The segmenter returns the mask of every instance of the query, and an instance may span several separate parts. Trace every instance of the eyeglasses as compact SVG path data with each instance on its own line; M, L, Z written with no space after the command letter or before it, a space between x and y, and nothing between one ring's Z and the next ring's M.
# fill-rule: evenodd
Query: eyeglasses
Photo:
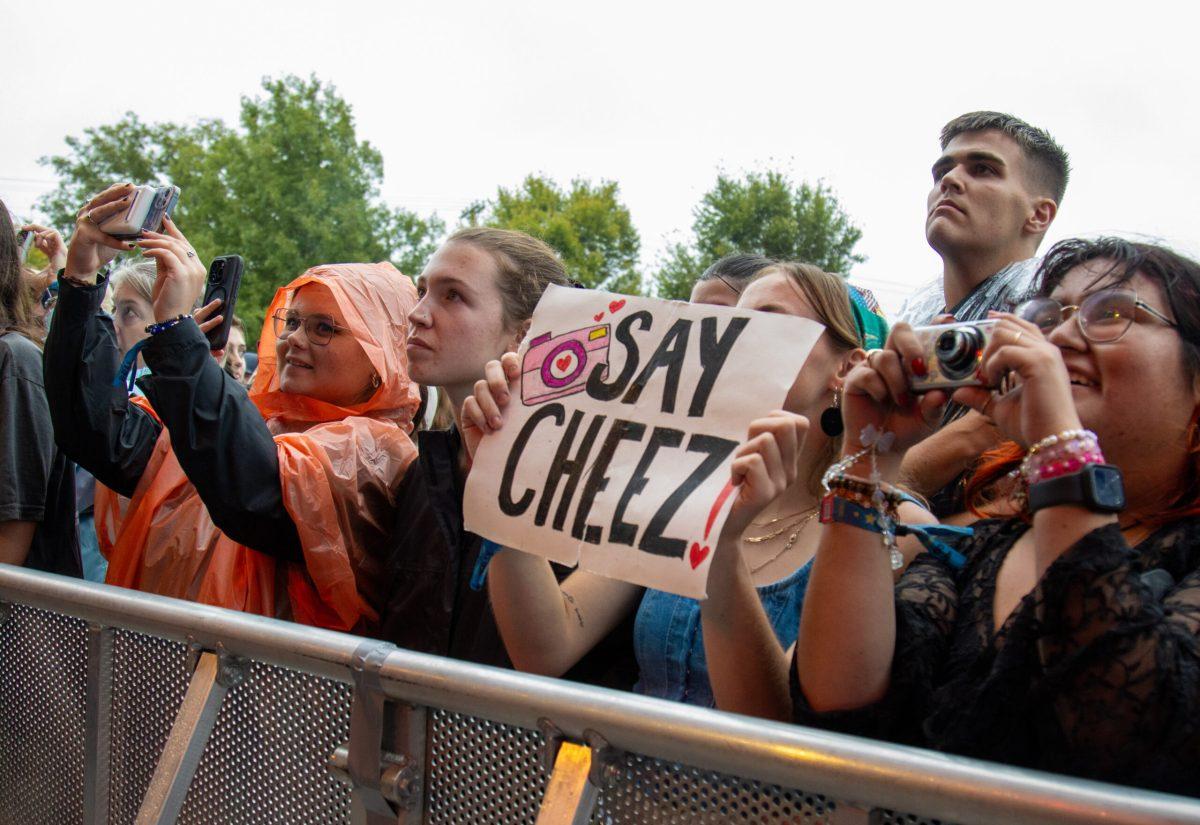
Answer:
M1033 323L1047 334L1072 317L1076 318L1081 334L1088 340L1095 343L1115 342L1124 336L1135 320L1136 310L1140 308L1173 329L1179 326L1162 313L1137 298L1136 291L1112 288L1100 290L1088 296L1078 305L1063 305L1052 298L1037 298L1021 304L1014 313L1020 317Z
M324 317L312 315L303 316L296 312L279 310L272 316L275 333L278 339L286 338L303 326L306 338L313 344L322 346L327 345L336 333L350 330L334 323Z

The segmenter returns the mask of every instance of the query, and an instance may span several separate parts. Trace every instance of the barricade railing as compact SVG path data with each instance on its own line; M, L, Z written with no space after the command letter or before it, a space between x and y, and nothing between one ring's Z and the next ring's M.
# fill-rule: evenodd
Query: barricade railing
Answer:
M925 823L1200 823L1200 801L1057 776L734 715L405 651L372 640L0 565L0 821L17 823L370 823L808 823L910 825Z

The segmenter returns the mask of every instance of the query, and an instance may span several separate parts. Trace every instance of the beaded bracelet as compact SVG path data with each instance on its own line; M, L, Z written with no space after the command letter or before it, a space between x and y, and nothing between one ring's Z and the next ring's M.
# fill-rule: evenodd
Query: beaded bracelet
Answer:
M834 493L848 493L870 499L878 489L888 504L894 507L902 501L900 495L884 484L875 485L866 480L845 474L841 474L830 479L827 485L828 491Z
M159 322L150 324L145 327L145 331L150 335L156 335L169 329L177 325L191 316L187 314L182 314L175 317Z
M1020 467L1020 474L1028 485L1076 472L1087 464L1106 463L1100 450L1096 434L1092 431L1081 429L1071 429L1045 438L1030 447Z

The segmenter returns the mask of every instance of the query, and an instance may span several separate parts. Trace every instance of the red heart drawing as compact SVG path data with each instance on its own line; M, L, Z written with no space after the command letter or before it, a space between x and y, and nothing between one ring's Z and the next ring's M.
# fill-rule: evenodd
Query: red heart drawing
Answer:
M697 542L693 542L690 547L689 560L692 568L694 569L698 567L710 553L711 549L709 545L702 546Z
M594 320L594 321L599 322L604 316L604 312L601 312L593 316Z
M559 370L565 372L572 360L572 356L568 354L563 356L556 360L555 364Z
M626 301L623 299L620 300L609 302L609 310L611 313L615 313L625 306Z

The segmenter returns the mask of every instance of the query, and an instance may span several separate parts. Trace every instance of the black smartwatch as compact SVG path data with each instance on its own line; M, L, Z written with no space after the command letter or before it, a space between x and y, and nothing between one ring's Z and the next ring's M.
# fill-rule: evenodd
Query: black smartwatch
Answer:
M1126 502L1121 471L1117 466L1109 464L1088 464L1077 472L1037 482L1029 486L1028 505L1031 513L1047 507L1065 504L1075 504L1097 512L1116 513L1124 509Z

